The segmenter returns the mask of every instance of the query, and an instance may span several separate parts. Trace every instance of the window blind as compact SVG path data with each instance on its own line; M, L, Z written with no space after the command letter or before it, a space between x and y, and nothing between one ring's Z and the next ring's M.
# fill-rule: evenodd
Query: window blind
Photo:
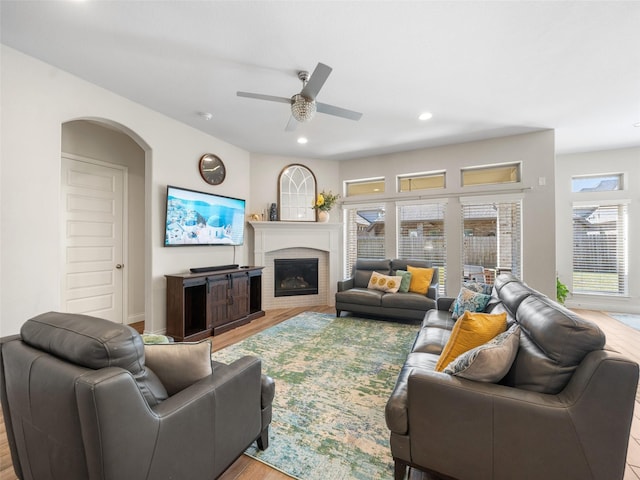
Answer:
M398 205L398 219L399 223L398 234L398 257L402 259L416 259L430 261L434 267L438 267L439 281L439 294L444 295L446 286L446 247L444 223L445 203L423 203L425 204Z
M627 259L627 204L610 204L604 205L603 204L573 206L573 292L584 294L627 295L628 272Z
M385 254L385 213L384 206L380 205L370 205L344 209L346 222L345 235L345 261L344 270L345 278L349 277L352 272L352 268L355 263L357 258L377 258L382 259L387 258Z
M521 200L512 201L472 203L462 204L463 235L462 239L463 265L463 278L467 280L475 280L493 284L496 275L506 272L510 272L517 277L521 278L522 227Z

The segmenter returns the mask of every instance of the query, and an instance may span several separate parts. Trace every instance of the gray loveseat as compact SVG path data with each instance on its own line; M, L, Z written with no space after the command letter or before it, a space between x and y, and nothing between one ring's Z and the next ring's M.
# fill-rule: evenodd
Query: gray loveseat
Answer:
M438 285L438 269L434 267L434 274L426 295L411 292L401 293L388 293L367 288L371 276L374 271L386 275L394 275L397 270L407 270L407 265L423 268L432 268L432 263L420 260L388 259L361 259L357 260L353 267L351 277L338 282L335 298L337 316L340 316L342 311L372 315L391 319L422 320L427 311L436 308L436 304Z
M515 358L505 377L497 383L485 383L435 371L436 364L454 325L449 308L453 299L439 298L438 309L428 312L386 407L386 421L391 433L390 444L395 463L395 479L403 479L407 466L438 473L441 477L465 480L514 480L622 479L638 379L638 365L619 354L604 348L605 336L596 325L583 319L510 275L502 275L497 278L487 311L493 313L506 312L508 325L516 321L520 328L519 344Z

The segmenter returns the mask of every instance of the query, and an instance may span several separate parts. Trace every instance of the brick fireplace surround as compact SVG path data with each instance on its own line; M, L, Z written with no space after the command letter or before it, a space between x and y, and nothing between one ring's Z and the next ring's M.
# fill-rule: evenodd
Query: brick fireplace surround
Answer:
M319 305L335 305L335 295L337 283L342 277L339 252L341 237L341 223L291 222L275 221L273 222L250 222L254 233L254 257L253 264L257 266L264 266L262 278L262 308L266 310L278 308ZM318 258L318 295L279 297L274 297L274 262L275 258Z

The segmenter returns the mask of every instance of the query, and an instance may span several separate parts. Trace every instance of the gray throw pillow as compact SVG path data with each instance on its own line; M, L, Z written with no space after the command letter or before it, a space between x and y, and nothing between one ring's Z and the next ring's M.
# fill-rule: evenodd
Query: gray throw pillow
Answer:
M491 383L495 383L501 380L508 372L515 358L519 347L520 327L516 323L510 328L484 344L470 350L458 356L444 369L444 373L476 381Z

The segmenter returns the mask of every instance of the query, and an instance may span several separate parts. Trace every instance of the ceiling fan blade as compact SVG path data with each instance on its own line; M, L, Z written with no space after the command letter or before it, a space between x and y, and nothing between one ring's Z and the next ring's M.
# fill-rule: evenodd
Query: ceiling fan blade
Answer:
M238 91L236 96L249 98L269 101L291 104L291 99L289 98L260 94Z
M285 128L285 131L295 131L297 127L299 122L291 115L289 120Z
M329 75L332 71L332 68L322 63L318 63L309 80L300 93L305 97L314 100L322 87L326 81Z
M346 109L323 103L316 102L317 111L323 113L357 121L362 117L362 113Z

